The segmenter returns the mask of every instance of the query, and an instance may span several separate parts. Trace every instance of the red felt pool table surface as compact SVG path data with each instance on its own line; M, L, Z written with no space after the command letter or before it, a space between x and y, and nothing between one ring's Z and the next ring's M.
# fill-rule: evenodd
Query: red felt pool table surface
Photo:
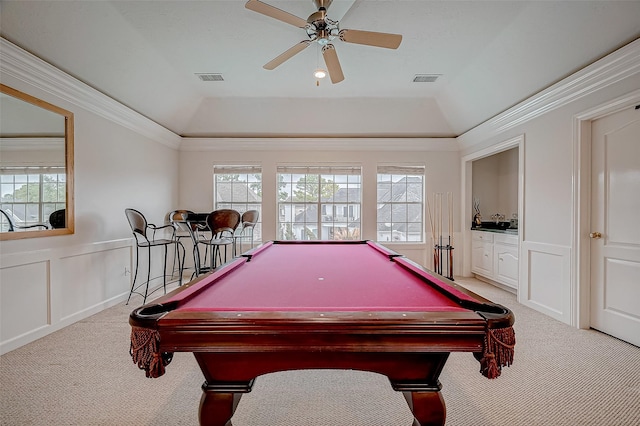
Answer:
M228 426L242 394L251 391L254 379L261 375L278 371L315 368L352 369L376 372L387 376L393 388L404 393L417 425L444 425L446 412L438 378L451 351L472 352L480 362L482 374L490 378L499 377L502 367L512 364L515 339L513 329L514 317L510 310L476 295L383 246L369 241L272 241L263 245L131 313L131 352L134 362L150 377L162 376L175 351L192 352L205 378L199 411L200 425Z
M417 272L401 257L394 258L394 253L371 243L361 244L303 244L269 243L257 250L249 257L241 258L224 270L206 277L189 289L166 301L185 301L176 309L187 311L208 311L212 310L231 311L291 310L304 311L461 311L465 310L454 300L442 293L444 282L424 271ZM447 285L449 291L464 299L472 300L469 296Z

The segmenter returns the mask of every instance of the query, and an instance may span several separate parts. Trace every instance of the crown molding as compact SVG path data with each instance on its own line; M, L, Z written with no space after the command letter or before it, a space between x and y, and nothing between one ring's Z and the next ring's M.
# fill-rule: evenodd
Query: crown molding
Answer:
M387 138L363 137L361 138L183 138L180 151L279 151L283 150L326 151L448 151L460 151L455 138Z
M457 139L461 150L464 151L488 139L549 112L564 106L576 100L594 93L606 87L640 72L640 38L628 44L557 83L461 135Z
M181 137L162 126L84 83L69 75L5 39L0 37L0 74L6 74L102 117L171 148L178 149L181 141Z

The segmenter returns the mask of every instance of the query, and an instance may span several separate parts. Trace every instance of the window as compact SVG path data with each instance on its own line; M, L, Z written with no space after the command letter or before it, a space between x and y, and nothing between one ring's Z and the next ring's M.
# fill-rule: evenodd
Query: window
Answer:
M254 229L254 241L261 241L262 199L262 170L260 166L228 165L223 165L219 166L214 166L214 209L234 209L241 213L250 210L258 210L260 213L258 222Z
M0 208L6 212L16 225L29 225L48 222L49 215L56 210L66 208L66 173L64 167L45 167L35 166L33 167L0 167L0 189L1 195ZM8 230L8 223L5 223L5 217L0 215L0 225L3 232Z
M278 238L286 240L361 240L360 226L361 217L361 168L357 166L279 166L277 170L278 186Z
M424 176L425 170L424 166L411 166L379 165L377 172L377 240L381 242L424 242Z

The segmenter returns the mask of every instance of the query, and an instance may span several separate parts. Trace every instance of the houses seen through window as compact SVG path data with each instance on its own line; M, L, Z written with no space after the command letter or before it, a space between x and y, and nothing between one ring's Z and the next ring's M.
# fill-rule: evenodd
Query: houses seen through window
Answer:
M262 241L262 228L261 224L262 216L262 170L260 166L248 165L215 165L214 170L214 209L232 209L236 210L241 214L249 210L258 210L259 214L259 219L253 231L253 238L255 242Z
M361 240L361 167L357 166L278 166L277 172L278 198L278 238L285 240Z
M424 182L425 166L416 166L379 165L377 177L377 242L424 242Z

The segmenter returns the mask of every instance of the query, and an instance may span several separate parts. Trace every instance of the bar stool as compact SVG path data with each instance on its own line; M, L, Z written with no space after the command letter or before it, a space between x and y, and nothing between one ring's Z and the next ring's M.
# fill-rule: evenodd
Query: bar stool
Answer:
M182 285L182 275L184 264L185 250L182 244L178 241L173 239L155 238L156 231L166 228L174 229L172 225L156 226L148 222L143 214L135 209L127 208L125 213L134 235L136 242L136 266L129 296L126 303L128 304L133 293L139 294L144 297L143 304L145 303L149 293L149 287L151 270L152 252L152 247L164 247L163 282L163 287L166 295L166 271L168 246L176 245L176 251L178 258L178 262L180 266L179 285ZM136 282L138 273L140 250L145 248L148 250L148 260L147 281L136 286ZM136 290L146 284L144 294ZM180 252L179 248L182 248L182 260L180 263ZM148 231L152 231L150 239ZM151 291L153 293L158 289Z
M192 233L187 222L188 215L195 213L189 210L175 210L170 212L168 218L170 223L174 229L172 237L174 241L182 243L181 239L192 239ZM178 246L176 243L176 255L174 256L172 268L172 277L176 270L176 261L180 260L177 254ZM180 269L180 265L178 265L178 270Z
M211 233L211 239L198 241L199 243L210 247L210 255L209 270L215 269L217 265L216 261L216 257L223 263L220 247L225 247L225 262L227 258L227 246L233 246L234 240L234 233L240 222L240 212L230 209L220 209L212 212L207 217L207 225Z
M244 252L242 246L243 241L249 241L252 249L253 248L254 234L254 230L259 217L259 210L246 210L241 217L241 226L234 234L234 246L233 244L234 258L238 253L238 245L240 249L240 254Z

